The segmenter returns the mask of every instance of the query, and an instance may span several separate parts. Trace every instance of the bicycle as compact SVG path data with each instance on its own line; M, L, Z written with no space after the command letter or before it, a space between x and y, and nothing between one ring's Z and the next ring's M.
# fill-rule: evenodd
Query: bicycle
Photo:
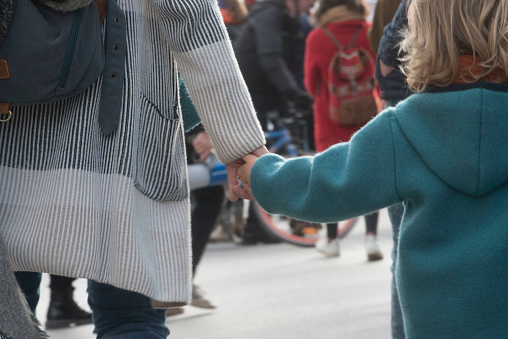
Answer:
M269 151L287 157L294 157L314 154L309 145L309 138L308 125L306 120L308 114L298 112L294 112L290 117L278 117L276 114L272 115L274 130L265 132L265 137L267 141ZM290 244L305 247L313 247L326 231L326 225L318 223L312 223L282 216L267 214L257 202L251 202L255 204L256 216L263 228L271 234ZM353 218L338 224L338 237L342 239L352 230L358 219Z
M313 154L309 146L309 140L306 121L306 115L302 113L295 113L290 117L279 117L275 115L272 118L274 122L274 129L264 133L268 144L268 148L270 152L279 154L288 157L294 157ZM273 215L266 213L257 202L249 202L254 204L257 219L262 227L268 232L285 242L295 245L305 247L313 247L326 231L326 226L319 223L312 223L294 219L278 215ZM226 181L225 166L220 163L214 163L207 166L202 164L188 166L200 166L200 172L199 177L206 187L216 184L224 184ZM355 225L358 219L354 218L338 223L338 237L342 239L350 232ZM191 177L197 177L197 172L192 174L196 169L189 169L189 180L192 188ZM230 231L225 227L232 240L234 238Z

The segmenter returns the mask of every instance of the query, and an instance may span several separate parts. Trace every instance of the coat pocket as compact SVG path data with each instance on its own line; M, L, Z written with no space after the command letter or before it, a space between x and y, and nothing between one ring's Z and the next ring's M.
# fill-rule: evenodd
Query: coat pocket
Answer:
M188 195L187 169L184 146L183 126L179 114L174 114L171 119L165 118L158 108L145 96L141 93L141 112L136 120L136 126L134 135L137 140L134 141L136 151L134 168L134 184L139 191L150 198L163 201L176 201L185 199Z

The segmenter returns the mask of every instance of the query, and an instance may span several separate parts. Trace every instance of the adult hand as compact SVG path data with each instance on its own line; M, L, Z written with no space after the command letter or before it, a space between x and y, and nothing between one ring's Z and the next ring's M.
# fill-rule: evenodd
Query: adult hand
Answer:
M212 144L210 138L206 132L199 132L194 139L192 143L193 147L196 152L196 153L200 155L200 161L202 161L206 159L210 154L212 148Z
M243 159L238 159L225 165L228 179L228 186L229 200L233 202L238 200L238 198L247 199L251 199L252 195L244 188L240 186L238 178L238 168L246 163ZM263 146L250 153L258 157L269 153L265 146Z
M381 59L379 59L379 61L380 71L383 77L385 77L394 71L394 68L383 63Z
M250 154L243 157L245 164L239 167L238 171L238 175L243 185L243 189L247 192L248 196L247 199L251 200L255 200L251 190L250 181L252 168L259 157L258 157L254 155Z

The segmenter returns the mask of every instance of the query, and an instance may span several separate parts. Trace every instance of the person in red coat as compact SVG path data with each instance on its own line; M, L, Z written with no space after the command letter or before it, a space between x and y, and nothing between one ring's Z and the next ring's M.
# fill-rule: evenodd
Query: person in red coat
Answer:
M367 21L368 11L368 5L362 0L317 0L312 19L317 27L307 36L304 66L304 81L307 91L315 98L314 107L314 130L316 151L320 152L339 142L347 142L355 132L363 126L347 126L339 124L330 118L328 110L329 103L327 86L328 82L328 69L331 61L338 48L322 28L328 29L344 47L349 45L356 31L360 29L355 41L355 47L363 47L375 61L376 55L371 49L368 36L368 31L372 24ZM368 260L370 261L382 259L382 254L377 243L377 231L378 211L370 215L366 215L367 234L366 241ZM327 224L327 238L321 239L317 242L316 249L329 257L340 255L337 233L337 224ZM365 71L374 74L374 65L367 65Z

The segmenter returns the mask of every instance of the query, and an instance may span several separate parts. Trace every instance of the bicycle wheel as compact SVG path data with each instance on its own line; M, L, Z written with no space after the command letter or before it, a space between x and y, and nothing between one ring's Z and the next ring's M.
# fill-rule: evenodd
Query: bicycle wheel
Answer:
M320 237L325 236L326 232L326 224L314 223L306 222L278 215L273 215L269 214L256 202L250 202L255 204L256 216L263 228L271 234L290 244L305 247L313 247ZM353 218L348 220L338 223L338 236L342 239L349 233L357 222L358 218Z

